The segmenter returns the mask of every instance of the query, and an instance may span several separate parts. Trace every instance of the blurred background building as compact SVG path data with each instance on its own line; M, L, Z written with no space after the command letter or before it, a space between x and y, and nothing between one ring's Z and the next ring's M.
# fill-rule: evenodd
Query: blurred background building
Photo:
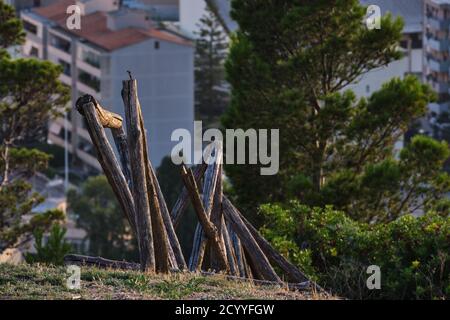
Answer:
M91 94L103 105L112 111L123 115L123 105L121 95L122 81L128 77L126 71L130 70L135 78L139 80L139 95L151 147L150 153L153 164L158 167L164 156L169 155L174 143L170 141L171 132L178 128L185 128L192 131L194 116L193 106L194 100L193 90L194 82L194 45L188 37L172 28L166 31L161 22L178 20L178 1L168 0L137 1L91 0L76 1L70 0L59 0L47 5L20 11L27 35L27 39L21 51L24 56L48 60L61 65L64 70L60 80L72 88L72 105L80 95ZM68 130L68 150L71 155L71 165L79 168L88 173L98 172L101 168L97 160L83 119L76 111L70 111L66 119L60 118L49 125L49 141L64 148L65 130ZM80 30L71 30L66 27L67 7L73 4L79 5L82 13Z

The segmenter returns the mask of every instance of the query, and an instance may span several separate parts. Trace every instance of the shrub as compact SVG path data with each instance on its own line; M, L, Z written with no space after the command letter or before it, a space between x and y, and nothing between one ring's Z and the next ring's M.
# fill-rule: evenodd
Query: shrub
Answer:
M25 260L29 263L43 263L55 265L62 265L64 262L64 256L71 251L72 247L64 238L66 233L66 229L61 227L59 224L55 223L52 227L49 235L48 240L44 245L43 238L44 230L37 228L33 233L35 241L35 245L36 253L27 253L25 256Z
M266 205L262 207L262 212L268 219L268 223L262 230L265 236L286 256L334 292L349 298L360 299L426 299L447 298L450 293L449 271L450 233L450 217L431 212L417 218L408 214L388 223L369 224L354 221L345 214L330 207L313 209L292 201L288 206ZM381 271L381 290L369 290L366 285L366 281L369 276L366 272L369 265L378 265Z

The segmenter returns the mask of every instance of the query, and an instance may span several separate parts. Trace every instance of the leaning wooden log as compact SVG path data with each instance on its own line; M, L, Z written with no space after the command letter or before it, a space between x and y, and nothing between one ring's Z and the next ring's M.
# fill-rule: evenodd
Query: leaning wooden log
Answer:
M139 118L139 114L136 96L136 87L135 80L123 82L123 86L122 95L125 107L125 111L127 126L127 135L129 152L132 186L135 206L137 231L140 256L141 269L144 271L156 271L155 256L153 240L152 223L150 215L150 209L147 188L146 171L144 157L143 133L140 126Z
M208 167L205 173L203 189L203 204L207 215L218 230L219 231L221 247L224 247L220 226L220 224L216 216L216 221L212 221L211 213L213 210L213 205L216 194L217 181L222 178L219 175L221 171L222 151L222 142L213 142L211 150L210 148L211 155L208 160L212 162ZM195 232L192 252L189 263L189 268L191 271L200 270L202 265L207 243L207 238L204 232L201 224L197 224ZM212 250L214 250L215 246L212 246ZM217 268L217 265L212 267Z
M119 261L111 260L99 257L94 257L72 254L64 256L64 263L67 265L75 265L92 267L96 267L106 269L134 270L140 270L140 264L123 261Z
M184 185L183 188L176 202L173 207L170 215L175 229L176 229L180 221L183 214L188 206L189 202L189 194L187 189ZM196 167L193 172L195 178L198 185L200 185L201 180L207 168L207 166L204 162Z
M276 281L281 283L282 282L270 264L267 257L265 255L236 211L229 201L224 197L223 207L224 213L226 219L230 224L234 232L236 232L240 239L243 245L246 249L252 261L252 265L258 273L262 276L264 280Z
M226 250L228 263L230 267L230 273L231 275L240 276L245 276L245 273L244 275L240 275L239 269L236 256L232 242L230 237L229 232L227 227L223 216L221 216L222 231L222 235ZM213 250L211 253L212 260L216 259L215 258L215 253ZM222 203L220 203L220 210L222 206Z
M206 235L210 242L210 243L218 253L217 257L220 270L224 270L228 273L229 269L227 262L225 250L221 244L220 235L216 227L211 223L203 205L198 189L196 182L191 170L186 168L183 164L182 169L182 177L185 185L190 195L194 209Z
M117 129L123 128L122 127L123 120L121 116L115 113L109 111L102 107L94 97L90 95L84 95L77 100L76 105L78 112L82 115L84 115L83 106L84 104L93 103L95 108L95 109L99 122L104 128Z
M233 247L233 249L236 259L237 266L239 271L239 275L242 277L246 277L246 268L244 263L245 263L243 254L243 250L240 241L235 232L230 229L232 228L228 228L229 230L230 239Z
M152 169L152 177L155 182L156 189L161 208L162 215L169 239L170 244L176 261L179 269L182 270L187 267L183 253L177 236L175 232L175 228L172 222L170 214L163 194L159 184L158 180L154 171Z
M89 133L97 152L99 162L117 198L123 212L134 232L137 232L135 217L135 208L133 198L125 177L116 158L112 148L108 141L107 137L102 124L97 114L95 103L95 99L91 96L85 96L77 100L76 109L85 117Z
M116 147L119 154L120 159L123 173L127 181L129 186L131 187L131 176L129 164L130 163L129 158L128 151L128 147L126 134L123 129L123 127L119 127L121 128L112 128L111 130Z
M135 86L134 90L139 120L140 128L143 134L143 140L144 162L146 171L147 187L150 203L150 213L152 221L154 246L155 248L156 270L159 272L169 272L169 263L174 269L178 269L178 264L168 238L167 231L163 219L161 211L161 206L156 186L157 182L156 175L154 174L154 170L150 160L147 139L147 134L144 123L142 112L137 94L137 85L136 81L130 80L130 86Z
M287 275L291 281L296 282L301 282L309 280L298 268L291 263L273 248L267 240L263 238L260 234L240 212L234 206L228 199L225 199L228 205L232 206L235 212L239 214L240 217L262 250L269 259L271 261L280 267Z

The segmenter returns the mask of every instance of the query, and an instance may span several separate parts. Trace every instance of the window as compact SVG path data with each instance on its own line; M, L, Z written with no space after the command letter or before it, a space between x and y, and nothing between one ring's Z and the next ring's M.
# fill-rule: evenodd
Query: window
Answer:
M370 93L370 85L366 85L366 93Z
M422 38L422 34L420 33L415 33L411 35L412 44L411 45L412 49L421 49L423 47Z
M82 61L96 68L100 68L100 56L97 54L93 52L88 50L82 49L81 57Z
M93 89L98 92L100 92L100 80L96 77L82 70L78 69L78 80L82 83Z
M158 50L160 47L160 42L159 41L155 41L154 46L155 50Z
M67 53L70 53L71 49L71 42L65 39L58 37L54 35L51 35L51 37L50 42L52 46L61 50Z
M35 35L37 35L37 26L29 21L23 20L23 26L25 30Z
M32 46L29 52L29 56L34 57L39 57L39 53L38 48L37 48L33 46Z
M68 76L71 76L71 65L65 61L64 61L60 59L59 58L58 62L63 68L63 73Z

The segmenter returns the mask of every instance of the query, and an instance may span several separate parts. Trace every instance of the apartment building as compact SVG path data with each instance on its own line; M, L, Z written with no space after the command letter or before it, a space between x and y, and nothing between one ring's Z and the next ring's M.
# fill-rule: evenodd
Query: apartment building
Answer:
M432 86L438 94L438 102L430 106L433 118L437 118L441 115L450 112L450 29L450 0L425 0L424 7L425 14L424 33L424 41L425 57L423 66L424 74L424 81Z
M423 24L423 0L359 0L363 6L376 5L380 7L382 16L389 13L394 17L401 17L404 21L404 28L402 32L402 37L399 50L403 52L404 55L402 59L395 61L384 67L372 70L364 75L353 84L346 88L353 90L358 97L365 97L369 96L374 92L380 89L383 84L395 77L402 78L407 75L415 75L421 79L423 66L423 46L422 42Z
M149 11L152 15L153 20L158 21L179 21L179 4L180 0L123 0L123 4L131 8L142 9ZM182 2L191 2L183 0Z
M153 164L157 167L164 156L169 155L174 144L170 139L173 129L184 128L192 131L194 118L194 48L191 41L181 35L161 29L152 17L153 12L144 9L125 6L120 0L60 0L49 5L22 11L21 15L27 35L22 51L24 56L48 60L61 65L63 69L60 80L72 88L72 104L80 95L91 94L103 105L112 111L124 115L121 95L122 81L128 78L127 71L131 71L133 76L139 81L139 93L150 146L150 154ZM64 147L66 129L68 137L68 149L76 164L80 165L87 171L97 171L101 169L95 155L84 120L76 111L72 110L65 119L61 117L49 125L49 142ZM66 27L67 7L74 4L81 8L81 30L71 30Z

